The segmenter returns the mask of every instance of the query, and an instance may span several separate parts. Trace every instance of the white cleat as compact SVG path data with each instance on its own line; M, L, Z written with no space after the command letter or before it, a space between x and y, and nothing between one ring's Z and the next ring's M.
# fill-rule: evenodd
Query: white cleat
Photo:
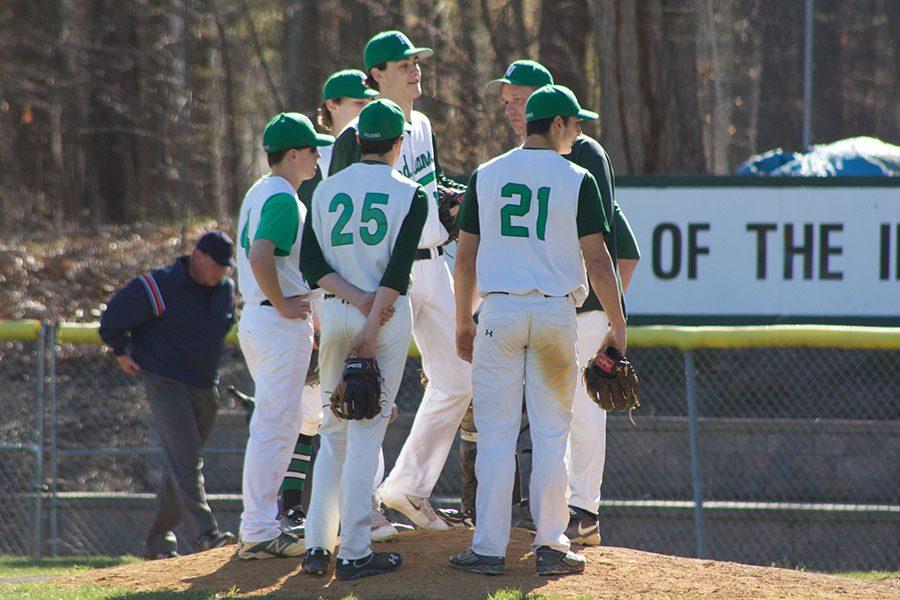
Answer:
M411 520L418 528L436 531L446 531L452 528L437 515L427 498L419 497L406 494L393 489L385 482L378 489L381 500L386 506L401 513Z

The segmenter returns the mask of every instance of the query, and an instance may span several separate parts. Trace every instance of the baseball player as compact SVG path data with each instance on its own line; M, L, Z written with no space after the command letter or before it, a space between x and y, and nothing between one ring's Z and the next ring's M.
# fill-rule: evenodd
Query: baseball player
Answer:
M471 548L450 558L451 566L466 571L489 574L503 573L510 529L515 447L520 424L523 387L534 449L529 505L536 525L535 551L538 575L551 575L583 572L585 558L572 552L565 531L569 521L565 456L577 376L577 325L575 308L582 305L588 294L588 280L607 310L611 324L599 346L626 350L625 319L620 302L615 271L603 238L610 230L595 179L587 170L563 158L581 132L581 121L598 119L598 114L582 109L573 93L563 86L547 85L532 93L526 104L526 136L524 145L479 166L471 177L458 219L460 234L455 270L457 314L456 344L459 355L473 364L474 417L478 431L476 525ZM477 275L477 295L483 298L477 327L472 319Z
M606 413L590 399L584 389L583 381L579 377L574 402L574 413L580 416L573 421L567 453L567 463L569 474L569 491L570 521L566 533L571 541L591 545L600 544L598 516L602 478L605 460ZM564 157L589 171L596 179L607 215L614 215L610 233L604 239L614 265L621 272L623 293L640 256L636 240L630 225L614 197L614 174L609 156L598 142L582 133L572 145L572 151ZM515 133L524 141L526 134L525 106L528 96L539 87L553 82L551 73L538 62L519 59L511 64L502 78L491 81L487 87L488 92L499 88L506 117ZM591 359L608 327L606 316L596 295L590 289L586 301L578 310L578 361L583 365ZM464 509L475 500L466 498ZM463 432L470 440L473 432Z
M365 46L364 61L369 74L369 85L403 108L408 130L404 133L401 152L396 163L397 170L423 187L428 195L428 215L413 264L413 283L409 291L413 317L413 336L422 356L422 363L428 382L411 430L392 471L379 489L376 500L404 514L418 527L435 530L449 530L449 525L437 516L428 499L439 477L471 395L471 367L456 355L452 333L455 320L452 277L443 255L448 233L437 216L438 185L452 187L453 183L444 177L436 152L435 140L428 117L413 109L413 102L422 95L420 59L432 55L432 49L414 46L407 36L398 31L385 31L374 36ZM356 123L351 123L336 142L330 167L331 176L360 159L360 150L355 136ZM373 521L379 518L379 511L374 511Z
M303 542L295 536L281 531L277 515L277 495L300 433L303 444L310 444L322 418L321 404L314 398L302 399L302 393L312 349L313 330L310 318L309 288L300 271L299 259L303 228L307 210L299 200L296 191L301 182L314 176L319 155L317 148L333 144L333 136L317 134L310 120L299 113L282 113L268 122L263 135L263 145L271 171L252 186L243 200L238 221L240 248L237 252L239 287L245 302L238 330L239 342L255 384L256 404L249 427L250 432L245 455L242 486L244 509L242 513L238 554L242 559L253 559L298 556L304 552Z
M328 567L340 527L340 548L336 570L337 579L348 580L397 570L403 560L398 553L373 553L370 540L371 492L379 452L402 377L412 333L412 310L406 294L417 246L428 216L428 199L422 187L392 169L400 154L405 121L403 110L391 100L377 100L361 111L356 127L363 161L325 179L314 192L310 219L306 225L301 263L306 278L325 289L321 336L320 371L323 404L339 382L346 357L376 357L383 379L384 406L381 415L371 419L345 421L327 411L321 429L322 443L315 470L311 504L306 529L307 554L302 567L305 572L321 576ZM394 315L383 325L383 309L393 307Z
M322 128L331 133L341 133L348 123L357 117L362 108L379 93L365 85L366 75L361 70L345 69L332 74L325 82L322 93L322 104L319 108L317 121ZM282 530L302 537L304 533L305 514L304 506L308 505L309 495L306 484L315 458L314 448L318 445L306 442L302 433L296 443L293 456L281 486L282 510L280 521ZM315 176L303 182L298 191L299 199L309 211L312 194L319 182L327 176L333 146L323 146L319 151L318 168ZM319 317L322 305L322 292L314 292L309 296L315 333L319 331ZM376 476L380 484L384 469L382 457L380 461L382 475Z

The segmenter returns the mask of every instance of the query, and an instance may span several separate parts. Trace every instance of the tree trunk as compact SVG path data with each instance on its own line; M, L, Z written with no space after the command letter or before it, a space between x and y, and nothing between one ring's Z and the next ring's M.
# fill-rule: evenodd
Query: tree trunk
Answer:
M731 78L732 83L730 93L726 95L732 103L729 128L728 163L731 172L755 152L756 118L760 85L759 72L760 50L760 0L744 0L734 5L732 53L734 69Z
M762 60L758 119L757 152L777 147L782 147L789 150L800 150L802 145L803 93L803 60L802 51L804 23L804 2L776 2L767 4L761 13L762 31Z
M286 70L287 103L289 110L304 113L312 113L321 102L321 86L328 74L324 63L325 55L320 33L322 26L322 6L317 0L288 0L285 17L286 25L286 55L285 60Z
M590 25L590 18L586 0L543 0L541 4L541 19L539 33L539 52L540 60L553 74L555 82L571 88L580 102L585 103L587 96L587 81L585 75L585 68L587 52L587 41Z
M705 171L705 160L703 140L703 121L700 110L697 70L697 22L698 12L696 0L663 0L663 53L665 68L665 155L662 165L667 173L701 173Z
M662 66L663 60L663 36L661 28L661 16L653 2L638 2L635 22L638 52L638 76L641 104L643 115L643 173L656 173L661 171L663 167L662 161L664 128L664 114L665 108L661 99L664 92L661 88L665 83ZM622 98L623 107L626 101Z

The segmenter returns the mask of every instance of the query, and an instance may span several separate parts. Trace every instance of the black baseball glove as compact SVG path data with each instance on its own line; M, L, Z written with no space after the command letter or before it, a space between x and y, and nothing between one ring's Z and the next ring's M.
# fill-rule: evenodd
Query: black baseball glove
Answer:
M591 399L607 412L614 410L623 411L628 411L630 419L633 425L632 411L639 406L638 387L639 380L633 366L626 357L613 347L609 347L605 351L597 353L590 361L584 370L583 376L585 387Z
M340 381L330 397L331 410L339 419L356 420L370 419L380 414L382 407L381 393L382 379L377 361L373 358L365 358L351 357L346 360Z
M438 186L438 214L440 222L445 228L449 234L448 241L453 241L458 238L459 232L455 216L451 214L451 210L460 206L465 191L457 189Z

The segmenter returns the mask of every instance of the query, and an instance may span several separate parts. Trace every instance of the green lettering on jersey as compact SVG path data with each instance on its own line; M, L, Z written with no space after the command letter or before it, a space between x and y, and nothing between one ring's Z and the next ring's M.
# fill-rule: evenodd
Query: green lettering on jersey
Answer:
M343 206L343 209L331 231L331 246L335 247L352 244L353 239L352 234L343 231L350 219L352 215L353 206L351 197L344 193L340 193L334 196L329 206L329 213L334 213Z
M511 222L513 217L523 217L529 213L531 208L532 190L524 184L510 182L501 187L501 197L511 199L516 196L519 198L518 202L512 202L505 205L501 208L501 235L508 237L530 237L529 227L522 225L515 225ZM538 213L536 223L536 237L543 242L545 239L550 189L549 187L540 187L537 192L538 204Z
M387 218L383 210L375 205L387 205L389 200L389 194L370 192L365 195L360 217L361 223L359 230L360 237L365 244L371 246L377 245L385 238L388 228ZM351 197L345 193L338 193L332 200L329 207L329 213L333 213L340 209L343 209L331 231L331 246L335 247L353 244L353 233L344 231L352 216L354 207ZM370 230L372 221L375 225L375 231Z
M251 245L249 237L249 232L250 210L248 210L247 219L241 231L240 238L240 243L245 252L246 257L250 258L249 256Z

